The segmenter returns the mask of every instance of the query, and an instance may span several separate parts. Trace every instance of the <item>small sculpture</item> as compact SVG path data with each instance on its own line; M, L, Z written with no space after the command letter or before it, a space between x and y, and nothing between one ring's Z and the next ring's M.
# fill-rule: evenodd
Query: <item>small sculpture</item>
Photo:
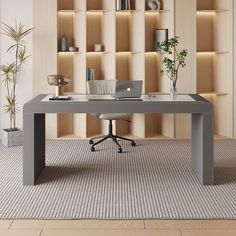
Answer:
M161 10L161 1L159 0L148 0L148 6L150 9L151 10Z
M67 75L49 75L47 79L48 79L48 84L54 86L56 86L56 91L55 95L56 97L63 96L64 94L64 86L67 86L70 82L71 76Z

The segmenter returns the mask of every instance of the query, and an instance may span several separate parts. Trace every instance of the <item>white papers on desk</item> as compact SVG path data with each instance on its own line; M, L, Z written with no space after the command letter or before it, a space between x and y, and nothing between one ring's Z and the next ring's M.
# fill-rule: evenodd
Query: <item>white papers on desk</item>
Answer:
M174 96L173 96L169 94L150 94L148 95L144 95L145 97L144 101L171 101L176 102L187 101L191 102L193 101L197 101L190 96L191 95L185 94L181 94Z

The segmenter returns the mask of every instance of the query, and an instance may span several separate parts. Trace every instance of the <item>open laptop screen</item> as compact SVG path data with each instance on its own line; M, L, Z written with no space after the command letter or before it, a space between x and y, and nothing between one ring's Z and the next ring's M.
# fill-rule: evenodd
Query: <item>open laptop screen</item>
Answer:
M116 83L116 87L114 97L117 98L140 98L140 97L142 93L142 89L143 81L139 80L135 81L117 81Z

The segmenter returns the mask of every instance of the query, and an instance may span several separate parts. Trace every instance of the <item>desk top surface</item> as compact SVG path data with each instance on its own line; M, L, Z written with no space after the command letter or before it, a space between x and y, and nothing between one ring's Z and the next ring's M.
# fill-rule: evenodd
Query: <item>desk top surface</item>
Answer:
M212 104L200 96L195 94L178 94L175 98L169 94L155 94L153 93L148 95L141 95L141 100L137 100L128 99L116 101L111 95L96 95L74 94L70 95L72 99L68 101L62 100L50 100L48 99L54 95L42 94L37 96L28 102L24 106L24 113L93 113L160 113L212 113ZM91 99L95 99L95 101Z
M71 99L72 100L67 101L61 100L63 101L57 100L53 100L55 101L48 100L54 95L47 95L40 101L44 102L54 102L52 103L59 102L79 102L98 101L102 102L106 101L117 102L121 101L122 102L136 101L141 102L159 102L157 101L164 102L186 102L203 101L198 97L194 97L194 95L184 94L180 94L176 96L172 96L169 94L156 94L152 93L154 94L142 95L138 101L137 98L125 98L121 100L117 100L112 97L112 95L90 95L80 94L70 95Z

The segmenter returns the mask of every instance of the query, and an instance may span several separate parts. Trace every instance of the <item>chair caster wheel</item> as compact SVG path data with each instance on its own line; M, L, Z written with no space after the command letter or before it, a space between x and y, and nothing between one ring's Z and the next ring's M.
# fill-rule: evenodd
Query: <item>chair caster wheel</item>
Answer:
M118 152L117 150L118 153L122 153L122 148L118 148Z
M91 151L94 152L95 150L95 148L93 147L91 147Z
M89 142L90 145L94 144L94 141L90 139Z
M136 145L136 144L133 140L131 143L131 146L135 147Z

